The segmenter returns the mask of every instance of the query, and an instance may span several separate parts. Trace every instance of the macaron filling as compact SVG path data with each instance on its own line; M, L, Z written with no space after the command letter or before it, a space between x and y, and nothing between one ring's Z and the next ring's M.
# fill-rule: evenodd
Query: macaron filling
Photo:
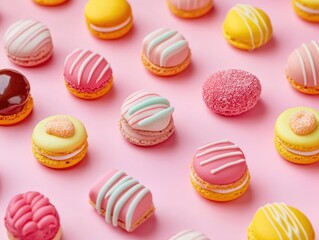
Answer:
M288 151L294 154L296 154L302 156L311 156L319 154L319 149L316 149L312 151L299 151L288 147L278 138L277 137L277 141Z
M311 14L319 14L319 9L315 9L307 7L301 4L300 3L295 1L294 3L297 8L304 12Z
M127 26L132 21L132 17L130 15L124 22L119 25L112 27L101 27L90 23L90 27L94 30L98 32L108 33L110 32L114 32L119 30Z

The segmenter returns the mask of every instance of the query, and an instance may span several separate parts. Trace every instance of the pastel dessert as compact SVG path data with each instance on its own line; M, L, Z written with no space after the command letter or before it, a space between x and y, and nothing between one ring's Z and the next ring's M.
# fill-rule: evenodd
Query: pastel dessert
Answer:
M312 22L319 22L319 2L316 0L292 0L292 4L294 9L298 16L304 19L305 20Z
M85 127L81 121L71 116L63 115L56 115L45 118L34 127L32 138L32 148L34 156L39 162L48 167L57 169L70 167L80 162L86 155L88 148L87 135Z
M251 51L257 48L264 46L268 42L269 42L272 36L272 25L270 20L268 16L265 12L260 9L255 7L248 4L238 4L231 8L226 17L223 24L223 32L226 39L231 45L239 49Z
M167 3L169 8L172 13L179 17L184 18L195 18L200 17L204 15L210 11L212 9L214 1L212 0L167 0Z
M66 2L68 0L32 0L36 3L40 5L47 6L54 6L59 5Z
M14 63L18 65L26 67L30 67L38 65L46 61L51 57L53 50L53 45L51 35L49 29L42 22L34 20L28 19L30 20L21 20L15 23L10 27L8 29L4 35L4 45L6 54L9 59Z
M211 240L208 237L203 234L202 233L191 230L185 230L175 235L168 239L171 240Z
M122 171L119 171L115 169L110 169L91 187L89 195L90 203L96 210L99 215L103 215L105 217L105 221L115 227L119 227L131 233L153 215L155 208L153 203L151 191L136 180Z
M314 163L319 161L319 129L318 125L319 117L319 112L315 109L307 107L293 107L295 108L290 108L281 113L277 119L275 125L275 134L274 139L275 147L279 154L285 159L294 163L301 164L309 164Z
M121 37L127 34L131 29L133 25L133 17L131 8L129 4L126 0L89 0L85 7L85 17L87 26L89 30L95 37L103 39L116 39Z
M8 205L4 221L7 230L8 240L60 240L62 237L62 233L59 215L54 205L50 203L49 199L40 193L39 192L29 191L29 192L18 194L12 198Z
M31 113L33 109L33 100L30 91L30 86L29 82L25 76L19 72L15 70L9 69L1 69L0 72L0 125L9 125L17 123L21 121L27 117Z
M93 99L98 98L104 95L109 91L112 86L113 82L113 73L109 63L103 56L98 53L93 52L89 50L77 49L67 56L64 65L64 72L65 84L70 93L80 98L87 99Z
M121 107L121 117L119 121L119 127L121 132L125 139L134 144L142 146L150 146L158 144L166 140L174 133L175 129L172 113L174 112L174 108L170 106L170 102L166 99L155 93L144 91L138 91L125 99Z
M284 240L293 240L297 239L302 240L315 240L315 233L311 223L307 217L299 210L291 206L288 206L284 203L273 203L271 204L267 204L259 208L253 218L248 228L247 234L248 236L248 240L273 240L277 239Z
M308 43L303 44L298 48L296 49L289 55L286 67L286 76L291 85L297 90L303 93L310 94L319 94L319 44L314 40Z
M190 177L192 185L194 188L201 196L210 200L222 202L233 200L243 195L249 186L250 176L246 161L245 156L241 149L235 144L227 140L220 140L211 142L198 148L192 160L190 168Z
M243 113L253 108L259 101L262 88L259 79L251 73L242 70L234 69L230 69L228 70L222 70L217 72L213 74L207 79L203 85L203 99L208 108L214 112L226 116L235 116Z
M164 28L159 29L148 34L143 40L142 53L141 59L146 69L155 74L159 76L170 76L175 75L185 70L189 65L191 61L191 53L188 42L177 30L170 29Z

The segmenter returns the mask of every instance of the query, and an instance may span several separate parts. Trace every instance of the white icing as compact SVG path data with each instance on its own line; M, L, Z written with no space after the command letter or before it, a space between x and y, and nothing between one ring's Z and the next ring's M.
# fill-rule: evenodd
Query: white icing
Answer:
M244 187L249 180L249 176L248 173L245 179L242 184L241 184L238 186L231 189L216 189L212 190L211 188L208 188L200 183L200 182L197 181L193 175L193 173L190 174L190 175L194 182L202 188L206 190L207 190L218 193L222 194L226 194L229 193L234 192Z
M98 32L107 33L116 31L121 29L128 25L131 21L132 18L130 16L127 20L120 24L116 26L112 27L100 27L93 24L90 24L90 27L94 30Z
M218 155L219 156L215 156L211 158L201 161L200 164L202 166L208 163L221 159L226 157L237 156L243 155L244 154L240 151L234 151L236 152L232 152Z
M312 40L311 42L314 46L317 52L318 57L319 55L319 47L316 41ZM317 86L318 85L318 81L313 83L315 84L313 85ZM318 69L316 73L319 72L319 71Z
M318 154L319 154L319 149L318 149L311 151L300 151L293 149L290 148L284 145L284 143L278 138L277 137L277 141L288 151L295 154L303 156L312 156Z
M68 159L72 158L78 154L85 148L86 144L85 142L81 148L69 154L68 154L61 156L53 156L41 153L41 152L36 149L36 152L41 155L50 159L60 161L68 160Z
M303 59L300 53L299 52L298 48L296 51L295 51L300 63L302 69L304 84L304 86L307 86L307 78L305 64Z
M100 64L103 60L104 59L103 56L100 56L98 60L96 61L89 74L89 76L87 80L87 83L89 83L92 77L92 76L94 73L96 69Z
M83 72L86 67L91 60L96 56L99 54L94 53L90 53L89 57L88 55L87 57L82 63L79 69L78 74L78 85L80 85L82 77Z
M238 146L234 144L235 145L226 146L218 147L214 147L202 152L195 155L196 157L200 157L216 151L229 150L236 149L240 148Z
M226 143L230 142L226 139L222 139L224 140L220 140L212 142L198 148L198 150L202 150L209 147L222 143Z
M169 240L211 240L208 237L201 233L194 231L190 230L186 230L179 233L168 239Z
M305 50L309 60L313 76L314 82L315 87L317 82L317 77L315 67L314 60L312 55L307 45L306 44L302 44L302 45Z
M309 8L303 5L296 1L294 1L295 6L304 12L311 14L319 14L319 9L315 9Z
M291 210L283 203L276 203L272 204L268 204L261 208L261 209L273 227L277 234L280 239L284 239L284 237L288 237L290 239L295 239L296 236L298 240L309 240L308 236L304 228L299 220ZM282 231L284 234L283 236L281 233Z
M237 165L241 163L245 162L245 159L240 159L238 160L224 164L218 167L211 170L210 173L213 174L214 174L227 168L232 166Z
M84 56L86 54L90 51L88 50L83 50L77 57L72 64L70 68L69 74L72 75L74 70L74 69L79 62Z

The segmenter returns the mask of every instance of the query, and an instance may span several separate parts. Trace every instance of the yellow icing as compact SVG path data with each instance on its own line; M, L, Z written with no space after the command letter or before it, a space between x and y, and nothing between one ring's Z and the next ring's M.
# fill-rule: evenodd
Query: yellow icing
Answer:
M88 21L92 24L101 27L113 27L118 25L122 23L128 19L132 14L130 6L126 0L89 0L85 8L85 16Z
M237 5L229 11L227 15L223 24L223 28L224 34L229 41L234 45L239 45L235 46L243 49L248 49L255 48L259 47L268 42L272 35L272 28L270 20L265 12L257 8L254 8L258 13L263 20L267 28L267 30L257 15L258 24L254 23L250 18L245 17L245 22L236 9L243 9ZM268 30L268 35L266 38L266 33ZM246 22L249 26L249 29L246 25ZM260 35L260 29L263 32ZM260 41L263 43L260 45ZM251 42L253 38L253 43Z
M249 227L255 239L272 240L276 239L289 240L307 239L312 240L314 239L314 231L312 226L310 222L306 216L301 212L297 209L290 206L287 206L295 216L302 226L307 235L307 237L303 235L303 231L299 226L299 232L302 238L298 238L296 234L293 234L293 238L289 238L280 225L273 217L271 217L272 223L269 221L268 217L271 215L267 209L268 218L265 213L265 208L263 207L258 210L255 215ZM278 235L278 232L281 236L281 239ZM287 226L285 226L287 232ZM274 225L273 227L272 222Z
M286 144L288 144L287 148L288 147L296 149L304 150L319 149L319 126L311 133L307 135L298 135L290 128L289 124L289 120L292 115L297 112L303 110L308 111L314 114L318 122L319 120L319 112L314 109L306 107L297 107L288 109L282 113L280 115L277 120L275 124L275 131L280 140Z
M41 150L53 153L58 153L71 152L78 147L83 144L87 137L86 129L82 123L77 119L73 117L64 115L55 115L44 119L38 123L35 127L33 131L32 140L35 145ZM75 133L72 137L64 138L48 134L45 130L45 125L50 121L54 119L59 116L66 117L73 123L75 129Z

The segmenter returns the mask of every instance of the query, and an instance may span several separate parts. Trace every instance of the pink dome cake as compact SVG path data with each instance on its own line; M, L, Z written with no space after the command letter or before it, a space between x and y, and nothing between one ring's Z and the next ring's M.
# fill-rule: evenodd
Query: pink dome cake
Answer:
M129 232L133 231L151 216L155 210L150 190L148 189L136 180L128 176L124 172L114 169L110 169L91 187L89 195L90 203L96 210L99 214L104 216L106 222L111 224L115 227L119 226Z
M161 28L149 34L145 37L143 41L142 54L142 61L145 67L153 73L160 76L169 76L177 74L187 68L190 63L191 59L191 55L188 43L182 35L176 30Z
M98 98L104 95L109 91L112 86L113 81L112 70L109 63L103 56L98 53L93 52L89 50L78 49L73 52L67 56L64 65L64 71L65 83L68 90L74 95L81 98L88 99L93 99Z
M213 6L213 0L167 0L167 3L172 13L179 17L186 18L196 18L204 15L210 11Z
M60 240L62 235L61 230L60 221L58 213L55 207L50 203L48 198L37 192L25 192L27 193L19 194L12 198L7 208L5 219L5 225L7 229L9 240Z
M9 59L14 63L21 66L30 67L38 65L46 61L51 57L53 49L53 45L51 35L49 29L41 22L34 20L20 20L12 25L6 32L3 39L4 43L5 51Z
M319 94L319 45L316 41L312 41L306 44L303 44L298 48L293 51L289 56L286 68L286 76L291 85L297 90L304 93L309 94Z
M227 140L219 140L207 144L198 148L196 153L192 159L190 172L191 182L196 191L202 196L208 199L216 201L227 201L235 199L241 196L247 189L250 181L250 177L244 153L242 151L237 145Z
M201 233L196 231L190 230L185 230L181 232L180 232L177 234L168 239L169 240L211 240L208 237Z

